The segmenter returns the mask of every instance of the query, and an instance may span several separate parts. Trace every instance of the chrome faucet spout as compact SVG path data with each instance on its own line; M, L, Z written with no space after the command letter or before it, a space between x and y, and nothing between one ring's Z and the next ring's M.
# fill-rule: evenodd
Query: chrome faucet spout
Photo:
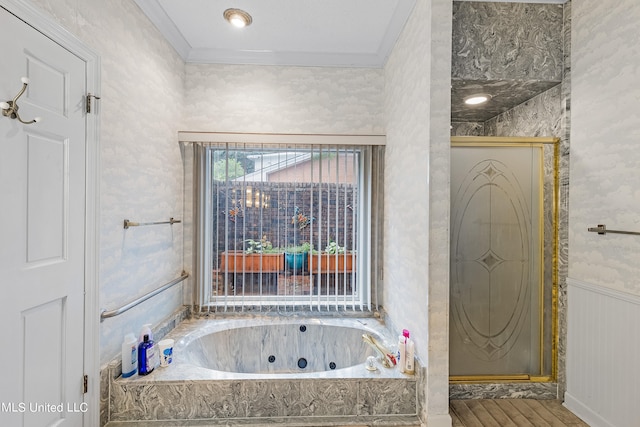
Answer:
M395 356L378 341L374 337L369 334L362 334L362 340L369 345L378 353L380 361L383 366L387 368L391 368L396 365L396 360Z

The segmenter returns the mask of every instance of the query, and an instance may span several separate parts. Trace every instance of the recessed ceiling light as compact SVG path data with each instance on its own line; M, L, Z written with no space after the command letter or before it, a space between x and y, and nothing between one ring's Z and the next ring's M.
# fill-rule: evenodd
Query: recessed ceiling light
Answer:
M230 8L224 11L223 14L224 18L230 23L236 27L242 28L251 24L252 22L252 17L246 12L240 9Z
M470 105L476 105L484 103L491 99L491 95L485 94L473 94L475 95L468 96L464 98L464 100L465 104Z

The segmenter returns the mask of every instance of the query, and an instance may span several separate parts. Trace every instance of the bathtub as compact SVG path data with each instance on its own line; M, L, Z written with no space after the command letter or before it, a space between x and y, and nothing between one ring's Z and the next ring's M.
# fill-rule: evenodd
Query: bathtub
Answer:
M377 355L373 349L362 341L362 334L370 334L391 346L394 341L377 319L329 319L305 318L287 319L261 318L237 320L197 323L194 330L179 339L175 357L185 365L194 366L216 371L215 375L227 378L234 377L240 378L307 377L355 377L369 374L362 370L368 356ZM393 376L395 369L385 373Z
M233 425L234 420L252 419L259 423L294 423L310 416L317 417L317 425L321 425L323 417L334 421L371 423L386 420L400 423L417 421L417 377L401 374L397 368L385 368L377 361L375 371L368 370L365 361L376 352L361 340L363 334L371 334L381 343L391 346L395 341L393 336L377 318L343 318L254 316L249 318L194 319L183 322L167 336L175 340L173 364L166 368L156 368L151 375L129 379L116 378L111 384L110 415L112 421L214 419Z

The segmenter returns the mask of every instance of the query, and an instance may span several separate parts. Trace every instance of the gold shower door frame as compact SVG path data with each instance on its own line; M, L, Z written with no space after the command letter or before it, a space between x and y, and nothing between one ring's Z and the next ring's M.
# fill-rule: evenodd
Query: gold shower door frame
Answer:
M553 181L551 198L552 202L552 244L550 304L551 304L551 323L550 327L551 337L545 350L544 297L545 285L544 281L545 276L543 271L540 275L541 285L539 291L539 326L540 334L539 375L528 374L516 375L458 375L449 377L451 383L471 383L486 382L490 383L503 382L551 382L557 378L557 361L558 339L557 311L558 264L559 212L558 208L559 182L559 138L531 137L473 137L457 136L451 138L451 147L524 147L541 148L542 166L544 170L544 146L553 145ZM549 362L548 357L550 358L550 374L545 374L545 364ZM539 269L544 270L545 259L542 255ZM545 359L545 354L548 350L548 345L551 345L550 355ZM539 180L544 181L545 177L543 171ZM544 234L544 225L538 231ZM544 191L541 185L541 198ZM544 242L541 249L544 255Z

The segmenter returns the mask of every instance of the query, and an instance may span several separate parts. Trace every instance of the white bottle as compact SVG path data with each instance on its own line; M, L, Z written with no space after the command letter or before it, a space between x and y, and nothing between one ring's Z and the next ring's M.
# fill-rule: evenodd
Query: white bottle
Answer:
M148 335L150 341L153 341L153 335L151 329L151 324L149 323L143 325L139 336L138 343L142 343L143 341L144 335Z
M408 330L404 329L403 334L399 336L398 341L398 356L397 365L401 373L404 373L406 368L405 364L406 356L406 340L408 336Z
M403 363L404 367L404 372L407 374L414 374L414 369L415 345L413 341L410 339L408 330L404 330L403 333L406 332L405 351L405 362Z
M137 353L138 343L135 337L132 333L128 333L124 338L122 346L122 377L125 378L131 377L137 373L137 369L138 357Z

